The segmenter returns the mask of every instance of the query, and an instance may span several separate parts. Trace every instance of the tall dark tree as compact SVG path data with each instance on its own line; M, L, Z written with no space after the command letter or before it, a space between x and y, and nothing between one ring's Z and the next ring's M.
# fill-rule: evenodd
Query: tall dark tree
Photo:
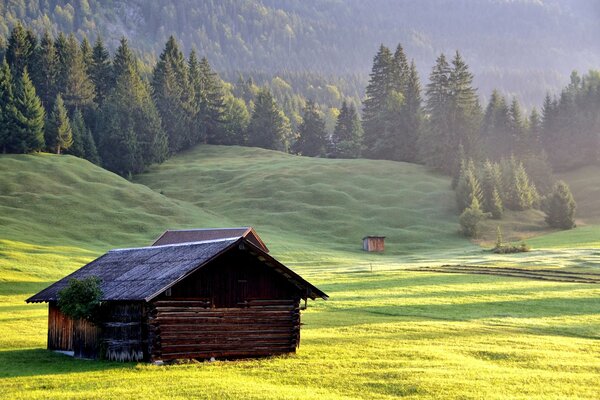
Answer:
M102 104L105 98L114 84L113 79L111 62L109 52L105 47L101 37L99 35L95 43L92 51L91 64L89 68L89 75L95 87L95 102L100 105Z
M421 139L419 145L421 157L427 165L439 170L444 170L448 172L454 172L453 167L454 162L452 152L455 150L448 134L450 128L449 121L451 95L450 88L450 77L451 69L443 53L437 59L429 78L429 82L426 88L426 106L425 110L428 115L428 122Z
M420 162L418 146L423 127L423 119L422 102L420 81L414 60L408 70L406 84L404 91L404 105L401 113L402 135L402 144L397 153L396 160L410 162Z
M73 144L73 134L70 121L62 98L59 93L55 101L53 109L47 120L45 134L46 145L49 151L56 152L56 154L61 154L61 150L68 150Z
M248 128L248 145L251 146L283 151L287 150L288 145L287 141L291 134L289 123L286 117L276 104L270 92L267 88L263 88L258 94L256 98L253 113Z
M482 138L484 147L488 157L495 160L499 160L509 154L513 148L510 127L510 122L509 111L505 99L497 90L493 90L488 104L485 111L482 126Z
M73 63L73 59L76 57L78 50L78 45L73 46L62 32L59 33L54 42L54 44L57 60L56 81L56 85L59 93L64 93L65 89L67 86L69 78L69 66Z
M18 153L26 153L43 150L45 144L44 139L44 129L45 111L32 83L26 67L25 68L20 78L17 82L15 97L16 118L14 139L10 141L14 143L12 150Z
M152 79L153 97L169 139L169 149L173 153L183 150L195 142L194 133L196 127L195 122L195 111L192 106L194 93L189 84L187 65L174 37L172 35L167 42L154 69Z
M369 83L366 89L366 98L363 104L363 128L364 130L363 143L366 150L366 155L370 156L370 151L374 146L384 128L384 117L383 115L390 92L394 89L392 77L394 72L394 62L392 54L388 48L381 44L378 52L374 58L372 70L370 74L370 78Z
M17 23L12 30L8 42L8 46L6 52L6 58L14 77L21 77L25 68L31 66L33 59L37 41L35 36L32 32L25 29L21 23Z
M136 65L136 59L127 47L126 41L122 40L121 45L116 53L115 64L120 66L114 70L119 71L120 75L116 76L116 84L109 95L105 100L100 111L99 128L100 133L98 146L103 165L108 169L124 176L136 173L142 172L147 164L165 161L168 149L167 137L162 128L159 115L152 101L149 88L140 77Z
M3 59L0 71L0 152L4 153L9 152L21 152L21 145L20 140L17 136L17 111L15 101L14 87L13 78L7 62Z
M81 158L84 158L95 164L99 164L100 162L95 143L90 130L86 127L83 115L80 110L76 109L72 118L71 125L73 137L73 145L68 149L68 153Z
M67 41L67 51L69 55L66 60L67 64L65 65L66 77L66 83L63 95L65 104L69 109L73 110L77 108L82 110L94 106L95 91L95 87L88 74L86 64L75 37L72 34Z
M225 108L221 79L212 69L206 58L202 58L195 68L193 60L194 51L190 56L190 74L193 75L192 80L194 88L196 106L198 110L198 123L202 130L202 136L206 138L206 142L212 144L225 144L223 127Z
M31 77L34 84L37 89L39 97L46 109L50 110L58 93L58 89L56 84L58 64L58 60L52 37L47 31L43 36L35 52L35 62L36 68L31 71Z
M335 158L355 158L360 155L360 151L362 132L362 127L356 110L352 104L348 105L347 101L343 101L341 109L339 114L337 120L331 140L331 147L330 155Z
M297 140L294 144L292 149L295 153L311 157L317 157L325 155L327 143L327 134L325 130L325 124L314 102L308 100L303 113L303 121L299 127Z

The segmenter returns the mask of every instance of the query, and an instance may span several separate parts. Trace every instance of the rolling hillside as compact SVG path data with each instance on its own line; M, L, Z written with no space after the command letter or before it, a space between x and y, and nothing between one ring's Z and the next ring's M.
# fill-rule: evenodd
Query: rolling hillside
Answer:
M146 397L161 399L211 398L236 399L303 399L312 395L334 399L457 399L472 398L503 399L513 392L532 399L564 398L595 399L598 392L599 289L597 284L532 280L506 276L451 274L406 269L405 260L419 258L421 265L456 261L500 265L505 261L482 251L458 235L453 198L447 178L433 175L420 166L392 162L311 159L251 148L201 146L137 177L134 184L75 157L43 154L30 156L0 156L0 378L0 393L10 399L124 399ZM330 295L330 300L311 302L303 313L302 344L296 355L243 361L192 362L166 366L72 359L46 350L47 306L24 304L26 298L110 247L144 245L166 227L255 224L273 252ZM597 252L577 253L565 250L545 250L515 256L528 268L547 268L551 256L576 263L577 271L586 262L591 277L597 270ZM361 234L374 231L389 236L387 255L367 255L359 249ZM595 178L588 178L589 185L574 184L575 194L592 211ZM578 230L559 234L590 244L590 231ZM374 269L348 270L347 265L374 261ZM572 178L581 181L596 170L572 171Z

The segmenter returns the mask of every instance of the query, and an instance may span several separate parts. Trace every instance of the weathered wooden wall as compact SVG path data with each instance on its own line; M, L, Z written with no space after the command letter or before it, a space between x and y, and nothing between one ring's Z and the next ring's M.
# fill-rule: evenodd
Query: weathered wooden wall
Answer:
M214 262L208 265L171 288L171 298L189 298L208 299L213 307L243 307L248 299L291 299L302 295L301 291L284 278L277 272L246 252L237 250L224 255ZM168 297L162 296L158 299L168 299Z
M300 318L299 299L274 299L248 300L245 308L210 308L210 300L171 299L154 302L149 317L149 323L152 334L151 359L165 360L181 358L230 358L255 357L294 352L299 344L300 336Z
M142 302L132 303L105 303L104 310L105 320L102 325L101 343L101 347L103 351L102 357L114 361L141 361L148 358L147 343L147 331L145 321L145 306Z
M363 250L371 252L383 252L384 250L384 238L381 238L370 237L363 239Z
M48 333L47 348L50 350L73 351L73 320L62 313L55 302L49 302L48 323Z
M73 349L75 357L93 359L99 358L100 341L101 333L101 328L91 322L81 319L73 320Z

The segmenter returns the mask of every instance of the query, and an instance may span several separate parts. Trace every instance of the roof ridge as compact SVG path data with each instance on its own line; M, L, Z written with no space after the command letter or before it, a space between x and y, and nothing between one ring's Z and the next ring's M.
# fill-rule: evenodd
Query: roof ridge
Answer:
M239 227L215 228L200 228L178 229L168 229L164 232L181 232L200 231L212 231L233 230L247 230L253 228L249 226L241 226Z
M112 249L108 251L108 253L124 251L140 250L147 249L158 249L160 248L171 247L190 246L196 244L200 244L213 243L227 241L238 240L243 236L233 236L226 238L213 239L200 241L188 242L177 243L161 245L149 246L138 247L130 248Z

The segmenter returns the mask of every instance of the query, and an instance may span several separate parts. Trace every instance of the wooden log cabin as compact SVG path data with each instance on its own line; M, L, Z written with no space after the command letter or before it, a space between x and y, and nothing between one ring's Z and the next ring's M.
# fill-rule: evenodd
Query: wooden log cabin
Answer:
M327 295L269 255L264 248L245 236L153 246L149 247L112 250L27 300L31 303L49 302L48 331L48 349L74 352L75 357L128 361L158 361L192 358L200 359L257 357L295 352L300 340L300 318L301 300L321 298L328 299ZM102 294L99 322L95 324L81 320L74 321L62 314L57 305L59 291L68 285L71 279L83 279L92 276L100 277Z

